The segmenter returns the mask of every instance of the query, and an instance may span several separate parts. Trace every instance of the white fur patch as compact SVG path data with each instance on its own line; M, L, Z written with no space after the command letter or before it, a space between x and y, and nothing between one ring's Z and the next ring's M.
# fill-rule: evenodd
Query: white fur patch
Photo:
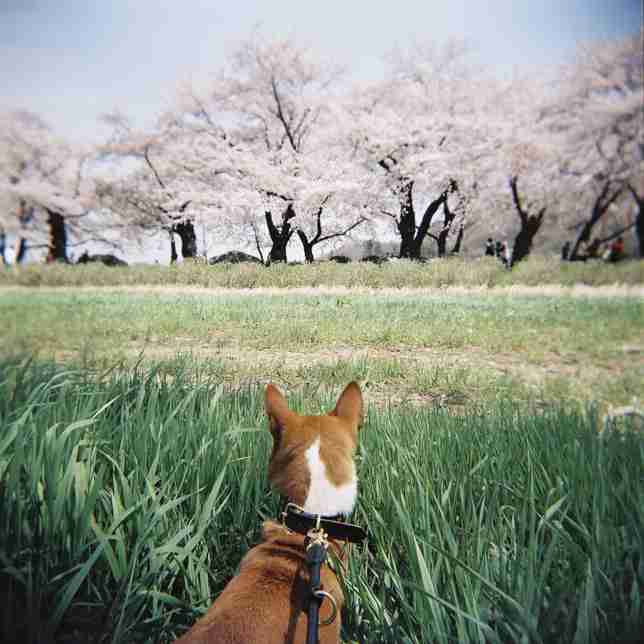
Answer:
M326 472L326 467L320 456L320 442L319 438L306 450L305 454L310 474L310 486L303 510L312 514L332 515L339 514L349 515L353 510L357 496L357 479L354 465L352 462L352 473L350 481L339 486L335 485L328 480Z

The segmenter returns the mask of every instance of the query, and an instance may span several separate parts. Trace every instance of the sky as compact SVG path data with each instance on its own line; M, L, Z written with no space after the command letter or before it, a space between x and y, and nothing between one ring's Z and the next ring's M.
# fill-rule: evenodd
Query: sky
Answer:
M642 0L331 0L316 2L304 0L155 0L0 0L0 108L24 108L37 112L62 136L76 142L100 142L107 133L96 117L117 108L143 127L154 122L156 116L169 104L179 81L203 76L220 68L229 52L258 26L266 36L294 37L301 43L311 45L321 59L345 65L353 78L371 80L383 72L382 56L394 46L428 39L440 41L453 36L466 38L478 49L480 61L502 75L537 65L557 65L572 55L578 42L618 37L638 31L642 22Z

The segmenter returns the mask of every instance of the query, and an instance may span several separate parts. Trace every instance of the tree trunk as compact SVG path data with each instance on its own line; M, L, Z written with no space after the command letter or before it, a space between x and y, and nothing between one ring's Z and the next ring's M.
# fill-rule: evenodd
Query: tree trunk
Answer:
M58 262L68 263L67 252L67 237L64 216L59 213L49 209L45 209L48 215L47 221L49 228L49 237L47 263Z
M581 245L589 242L592 230L597 223L605 214L610 206L622 192L623 186L619 185L611 194L610 190L612 182L608 179L604 184L600 192L595 201L590 217L583 224L570 252L569 257L570 261L574 261L580 259L586 259L586 256L580 256L579 252Z
M448 236L450 232L452 223L457 215L449 209L448 204L447 195L446 193L443 202L443 216L444 214L443 226L437 237L435 238L437 242L438 257L443 259L447 254L447 244Z
M445 228L443 228L436 239L437 243L437 252L439 258L443 258L446 256L447 234Z
M290 203L282 214L282 225L278 227L274 225L271 212L266 210L265 217L267 226L272 243L271 249L269 253L267 264L274 262L287 262L287 246L294 231L289 222L297 215Z
M21 198L18 211L18 219L20 226L20 231L16 240L14 250L14 264L20 264L25 260L28 247L27 240L22 233L32 218L34 210L33 207L28 207L27 202Z
M510 185L512 192L514 203L521 222L521 228L515 239L508 268L512 267L518 262L528 256L532 248L533 240L540 228L546 211L545 207L540 210L537 214L530 214L523 209L517 187L518 177L515 176L510 179Z
M465 225L461 224L455 243L452 250L452 254L459 254L461 249L464 232L464 226Z
M635 231L637 236L639 257L644 259L644 209L640 203L636 219Z
M314 263L313 247L315 245L308 240L306 234L302 230L298 229L297 232L303 247L305 258L305 263Z
M638 248L638 253L640 258L644 258L644 197L640 195L630 183L627 186L635 201L637 206L637 211L635 221L635 233L637 238Z
M510 261L510 266L514 266L518 262L528 256L532 250L533 240L540 228L545 212L545 208L540 211L538 215L529 215L527 225L522 226L515 239L512 251L512 255Z
M422 246L422 241L414 237L410 238L401 236L401 244L399 252L399 258L415 259L414 260L420 259Z
M195 259L197 256L197 240L193 222L189 219L185 219L172 225L172 232L178 234L182 243L182 257L185 259Z
M28 246L27 245L27 239L21 236L16 239L14 258L14 264L21 264L25 260Z
M428 205L423 215L420 225L416 229L415 213L412 199L413 181L407 183L403 189L403 194L401 198L401 213L398 228L401 238L401 243L399 257L411 259L420 259L422 246L424 240L428 234L432 219L435 214L441 205L445 203L448 194L448 190L446 190Z
M447 241L451 226L455 218L455 213L451 212L447 204L447 198L443 203L443 208L444 218L443 225L437 237L436 237L438 257L443 259L447 254Z
M171 255L170 262L172 264L176 263L178 258L174 236L173 230L169 230L170 246Z
M413 203L413 181L407 181L401 189L400 198L400 217L397 223L397 227L401 238L399 254L400 258L416 259L420 257L420 246L415 238L416 229L415 214Z

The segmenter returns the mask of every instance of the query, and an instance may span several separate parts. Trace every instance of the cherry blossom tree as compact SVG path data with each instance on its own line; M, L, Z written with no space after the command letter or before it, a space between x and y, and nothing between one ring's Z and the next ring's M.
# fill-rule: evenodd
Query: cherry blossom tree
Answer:
M471 49L462 41L452 40L440 47L431 43L415 46L406 51L397 50L389 55L389 74L384 81L356 90L347 105L350 126L346 134L347 144L357 162L380 181L380 215L390 220L400 241L399 257L418 259L426 237L436 240L439 256L445 256L447 236L455 235L460 249L467 208L478 195L478 187L488 171L487 164L502 131L496 127L499 120L492 108L497 85L468 60Z
M136 160L132 170L101 184L101 197L113 208L128 213L141 225L167 225L186 203L220 240L252 241L262 261L267 245L267 262L286 261L288 245L295 235L300 239L307 262L313 260L315 246L350 234L368 220L368 202L363 193L365 184L354 173L344 148L334 140L331 104L339 72L335 67L319 64L308 50L291 41L267 41L257 33L234 52L227 66L205 84L192 83L181 86L175 104L163 115L153 132L135 132L119 114L109 117L116 131L105 152ZM170 230L179 232L175 222Z
M167 149L171 141L161 126L144 133L134 129L126 115L116 111L102 115L102 120L112 127L112 134L109 141L100 148L101 159L110 167L111 172L105 171L97 182L97 193L100 203L106 208L118 215L121 227L135 233L156 234L161 230L168 233L170 245L170 262L175 263L178 258L175 240L175 234L181 239L181 253L184 260L197 258L197 243L194 220L200 214L191 207L192 200L183 195L184 183L176 171L176 167L167 161Z
M0 113L0 227L16 236L15 262L19 263L26 257L28 236L33 247L47 246L47 261L68 261L67 250L69 242L68 227L77 242L103 238L90 215L90 209L93 203L93 185L86 173L86 167L91 158L91 150L73 147L57 137L43 120L33 112L15 110Z
M464 233L513 239L513 263L522 260L537 243L542 248L559 242L567 227L579 224L577 248L606 212L624 211L626 201L636 204L634 221L623 220L608 233L615 234L629 225L641 231L642 159L641 109L637 108L641 83L637 39L605 46L579 70L559 78L560 92L546 75L497 80L472 63L468 44L454 39L442 45L427 43L390 53L387 77L376 83L348 87L335 67L318 62L308 49L290 40L268 40L256 33L235 50L225 66L207 80L183 84L171 106L152 130L138 133L119 115L111 116L115 134L104 151L125 163L99 186L102 202L144 231L164 229L181 237L184 257L196 253L195 225L202 223L220 241L253 246L262 262L286 261L291 242L299 239L306 261L313 261L321 244L331 244L347 235L374 234L386 224L399 241L400 257L420 258L425 240L434 240L439 258L462 248Z
M500 241L504 240L509 249L508 264L512 266L529 255L539 232L543 249L544 231L548 234L547 244L558 243L566 217L567 205L563 203L569 188L561 171L562 159L561 138L552 131L542 114L550 102L551 80L546 74L525 76L515 74L512 78L495 82L489 95L484 118L494 134L488 138L488 153L480 155L477 162L480 179L475 213L477 217L487 229L485 237L491 236Z
M640 256L644 249L642 214L644 194L644 111L642 106L643 84L643 31L636 35L618 40L586 44L580 47L575 62L562 70L559 93L547 113L551 128L561 134L568 155L561 172L574 182L577 203L584 209L572 227L576 232L570 255L572 260L581 257L583 245L606 242L632 228L636 231ZM609 233L603 238L591 239L597 224L608 223ZM635 216L629 221L625 215L629 195L635 203Z

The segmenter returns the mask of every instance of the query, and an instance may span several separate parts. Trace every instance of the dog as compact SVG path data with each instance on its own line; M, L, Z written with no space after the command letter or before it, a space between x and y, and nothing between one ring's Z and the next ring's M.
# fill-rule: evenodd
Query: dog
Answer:
M267 520L263 525L261 543L249 551L242 561L237 576L232 579L208 611L176 644L299 644L306 642L307 614L311 595L309 572L306 562L307 522L311 517L329 533L329 549L339 561L346 561L346 547L339 539L353 541L341 531L360 528L337 520L339 516L346 517L352 512L357 498L357 479L354 458L363 412L362 393L357 383L351 382L344 390L330 414L304 417L289 409L286 399L275 386L268 384L265 391L265 409L273 443L268 469L269 483L289 502L284 517L286 525ZM340 640L340 611L345 600L338 579L327 562L320 569L321 587L334 600L325 599L320 608L319 644L338 644ZM339 613L330 625L323 625L333 614L334 603ZM304 529L296 532L287 527L304 524Z

